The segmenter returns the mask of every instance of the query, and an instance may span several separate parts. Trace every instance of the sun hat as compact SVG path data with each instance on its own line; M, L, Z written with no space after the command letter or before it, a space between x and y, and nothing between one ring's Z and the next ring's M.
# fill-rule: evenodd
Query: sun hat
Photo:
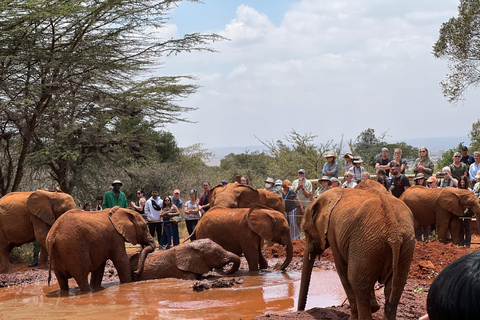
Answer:
M113 187L115 184L120 184L122 186L123 185L121 181L119 180L114 180L112 184Z
M331 157L336 158L335 154L332 152L328 152L326 156L324 157L326 158Z
M274 184L274 182L273 178L268 177L265 181L266 183L270 183Z
M353 159L354 158L352 153L350 152L346 152L344 156L344 158L349 157L347 158Z
M283 180L276 180L275 182L275 186L281 186L283 182L281 181Z
M354 156L353 161L354 164L359 163L363 163L363 159L362 161L361 157L355 157Z
M330 186L332 182L328 176L323 176L317 181L319 182L324 181L328 181L328 182Z
M425 179L425 177L423 173L418 173L414 178L413 180L415 181L421 179Z
M437 181L436 177L430 176L432 177L430 177L427 179L427 183L433 182L437 182Z
M336 177L332 177L330 180L332 184L335 182L337 182L340 186L342 184L340 180L337 178Z

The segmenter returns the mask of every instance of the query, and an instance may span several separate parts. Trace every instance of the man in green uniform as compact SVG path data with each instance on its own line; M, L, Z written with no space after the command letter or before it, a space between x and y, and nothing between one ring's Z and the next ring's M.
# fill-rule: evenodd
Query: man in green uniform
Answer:
M120 180L116 180L112 182L113 190L108 191L104 194L103 201L102 205L103 209L109 208L113 208L115 206L119 206L123 208L127 208L128 206L126 197L124 193L120 191L122 184Z

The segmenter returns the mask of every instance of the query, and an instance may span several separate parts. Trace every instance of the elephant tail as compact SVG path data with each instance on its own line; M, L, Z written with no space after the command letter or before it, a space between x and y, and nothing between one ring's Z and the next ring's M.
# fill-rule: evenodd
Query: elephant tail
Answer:
M397 237L391 237L387 240L392 252L392 289L388 298L386 296L385 299L386 299L385 304L395 305L394 299L395 297L395 292L398 288L396 287L401 284L398 283L399 279L399 270L400 258L400 254L402 243Z
M48 282L48 286L50 286L51 277L51 273L52 265L50 262L49 267Z
M193 236L195 240L196 236L196 227L193 231L182 243L183 244L189 240L192 241L191 239Z

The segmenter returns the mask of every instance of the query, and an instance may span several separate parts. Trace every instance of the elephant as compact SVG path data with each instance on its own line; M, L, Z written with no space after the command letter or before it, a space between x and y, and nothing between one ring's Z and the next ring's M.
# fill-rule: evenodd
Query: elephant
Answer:
M131 276L134 281L174 277L173 278L194 280L203 274L208 272L214 268L222 268L233 261L233 265L227 272L227 274L235 273L239 269L240 263L240 258L236 255L224 249L219 245L208 238L199 240L183 244L162 252L156 252L148 255L143 270ZM136 253L129 258L132 271L138 269L138 261L142 254Z
M259 189L255 189L247 185L242 185L237 182L233 183L229 183L224 187L221 185L214 187L210 192L209 202L211 207L217 206L231 208L248 208L257 204L265 206L285 214L285 206L283 198L278 194L265 190Z
M57 220L48 233L46 241L48 253L50 254L50 265L56 276L61 290L68 290L68 279L73 277L82 291L89 291L93 288L100 287L102 281L106 260L111 259L118 273L121 283L132 282L132 274L128 257L125 248L125 241L144 246L136 273L141 273L146 255L155 250L155 242L148 230L146 222L140 214L130 209L124 209L116 206L110 209L92 212L75 209L68 211ZM91 280L89 286L88 279L89 272L91 272Z
M397 307L407 278L415 247L414 227L413 216L410 210L404 203L393 196L375 188L365 189L335 188L324 193L307 207L304 218L303 227L305 231L305 246L298 304L298 310L304 310L313 266L316 256L320 256L326 248L331 247L336 268L350 304L351 312L350 319L372 319L372 312L379 311L379 306L375 298L374 287L376 281L385 284L385 312L384 319L395 319Z
M466 209L468 209L474 214L480 217L480 203L475 195L472 191L450 187L442 188L428 188L421 186L414 186L409 188L402 194L400 198L411 210L415 219L415 230L420 225L424 226L434 224L436 225L436 232L440 242L446 243L447 239L447 231L450 230L452 238L452 243L456 245L460 244L460 221L459 217L463 216Z
M0 199L0 273L6 273L12 271L9 261L9 254L12 248L36 240L42 245L42 253L40 256L40 265L45 267L47 260L47 254L45 240L48 232L55 221L65 212L76 207L73 198L68 194L58 191L48 191L40 189L32 192L13 192L6 195Z
M259 271L259 264L261 269L266 269L268 264L262 253L262 239L266 239L280 244L286 246L287 255L280 269L284 271L291 261L293 256L293 245L290 236L290 232L288 223L283 213L271 209L264 206L256 205L250 208L234 208L214 207L207 212L199 221L194 232L196 235L196 239L201 239L208 238L221 245L224 249L240 256L243 253L248 263L250 271Z

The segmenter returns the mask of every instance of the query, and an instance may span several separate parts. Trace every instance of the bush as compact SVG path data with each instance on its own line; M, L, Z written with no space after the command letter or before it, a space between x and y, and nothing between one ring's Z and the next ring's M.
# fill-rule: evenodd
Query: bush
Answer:
M33 242L29 243L28 243L21 245L23 246L13 248L11 252L10 251L9 259L10 263L28 263L32 262L33 252Z

